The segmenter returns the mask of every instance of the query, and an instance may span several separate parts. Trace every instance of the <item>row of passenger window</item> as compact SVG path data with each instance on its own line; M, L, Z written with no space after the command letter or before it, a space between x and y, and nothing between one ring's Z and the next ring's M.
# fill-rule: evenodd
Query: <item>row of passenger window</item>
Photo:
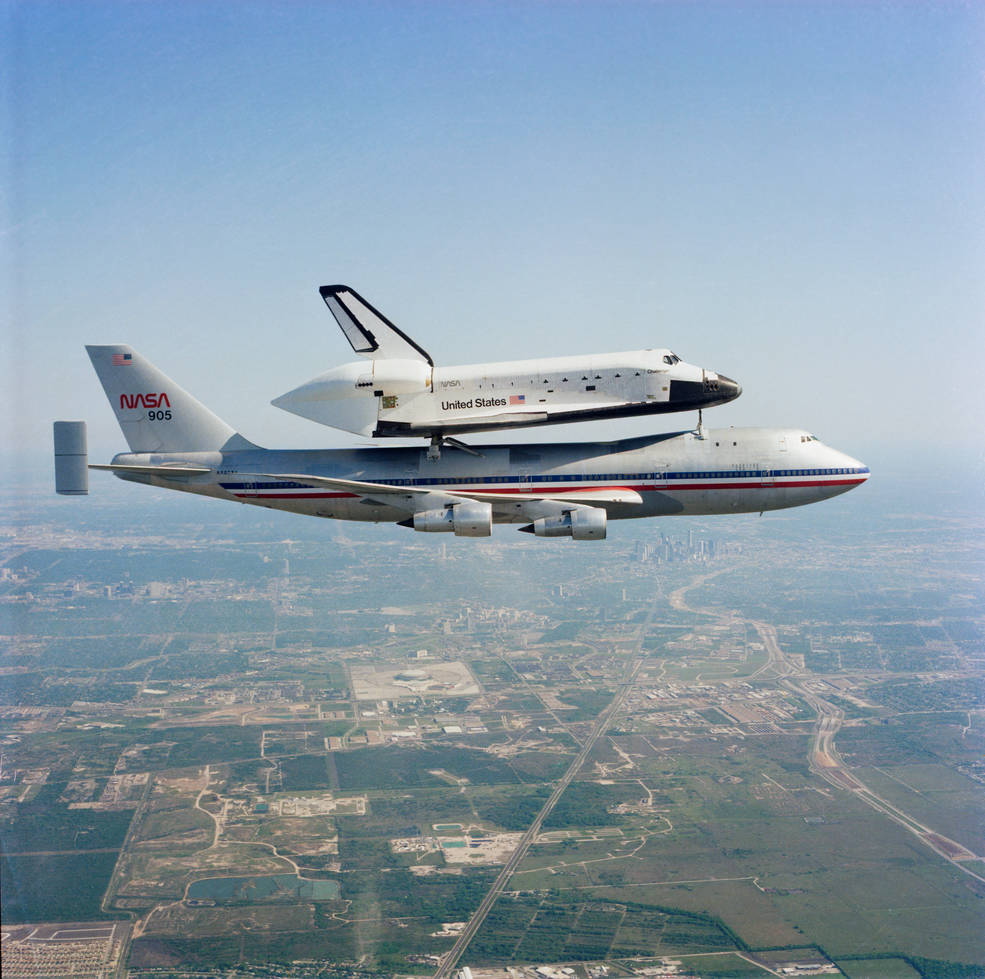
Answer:
M385 485L402 486L472 485L532 483L585 482L593 481L614 482L632 480L657 480L661 479L676 480L739 478L760 478L771 475L775 477L812 476L864 473L865 469L839 468L824 469L719 471L578 474L551 474L511 476L448 477L442 478L381 480Z
M572 474L559 474L463 477L390 479L373 481L386 486L484 485L497 484L583 482L595 481L612 482L632 480L681 480L704 479L782 477L862 474L866 469L848 468L830 468L826 469L769 470L638 473ZM306 483L294 481L270 481L266 482L223 483L224 488L245 490L268 489L298 489L309 488Z

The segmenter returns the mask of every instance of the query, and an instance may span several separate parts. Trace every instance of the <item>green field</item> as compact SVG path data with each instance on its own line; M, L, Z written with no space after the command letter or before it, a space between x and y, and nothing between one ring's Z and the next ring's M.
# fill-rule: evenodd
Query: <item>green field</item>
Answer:
M851 960L839 959L836 964L848 979L921 979L921 973L905 960L897 958L887 958L883 959L865 959Z
M467 957L478 964L541 961L585 961L641 955L665 955L734 948L734 937L709 915L648 906L637 903L619 903L591 899L566 903L556 898L544 900L522 896L501 898L468 948Z
M121 846L133 815L132 811L117 811L71 810L64 806L36 801L22 805L17 820L0 820L0 852L10 855L38 852L106 849L117 849Z

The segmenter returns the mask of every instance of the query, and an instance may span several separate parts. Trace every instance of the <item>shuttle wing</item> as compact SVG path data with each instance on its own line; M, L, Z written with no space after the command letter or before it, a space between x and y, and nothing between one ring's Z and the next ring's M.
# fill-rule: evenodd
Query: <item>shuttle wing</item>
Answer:
M319 288L319 293L355 352L360 356L371 360L398 359L423 361L433 368L433 361L429 354L405 334L361 296L345 285L326 285Z
M535 407L525 411L516 410L493 415L472 416L459 420L444 417L439 424L432 420L417 424L405 422L394 422L382 416L377 424L376 433L382 435L392 435L398 437L409 435L431 435L439 425L442 432L463 434L479 431L495 430L497 428L513 428L546 423L549 417L548 413Z

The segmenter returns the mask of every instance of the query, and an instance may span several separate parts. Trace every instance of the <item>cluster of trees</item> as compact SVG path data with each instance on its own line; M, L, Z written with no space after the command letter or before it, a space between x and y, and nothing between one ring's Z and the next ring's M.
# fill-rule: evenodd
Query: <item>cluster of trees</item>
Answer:
M575 781L570 784L544 822L544 828L592 827L597 826L620 825L624 817L608 813L608 808L640 797L644 794L638 783L603 785L593 782L583 782Z

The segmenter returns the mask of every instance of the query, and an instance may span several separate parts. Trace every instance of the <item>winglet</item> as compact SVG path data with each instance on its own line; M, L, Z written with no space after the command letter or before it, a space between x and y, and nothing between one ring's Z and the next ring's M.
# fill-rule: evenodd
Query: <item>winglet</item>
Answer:
M433 361L430 355L350 287L343 285L326 285L320 287L319 293L355 352L366 359L391 359L422 360L433 367Z

